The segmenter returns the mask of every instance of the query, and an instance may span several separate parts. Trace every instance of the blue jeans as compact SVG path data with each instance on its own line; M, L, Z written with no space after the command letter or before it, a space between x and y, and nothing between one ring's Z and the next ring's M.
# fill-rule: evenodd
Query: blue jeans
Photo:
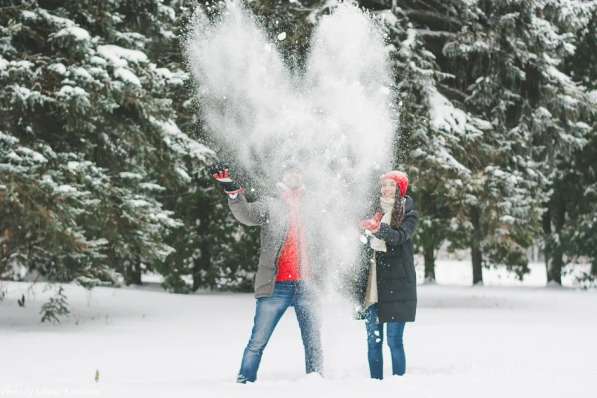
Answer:
M371 378L378 379L383 379L383 356L382 352L383 336L383 323L379 323L378 312L378 305L373 303L366 311L366 315L365 319L367 335L368 349L368 359ZM403 343L403 335L405 322L399 321L391 321L387 322L387 341L390 349L392 361L392 375L404 375L406 367L406 361Z
M305 365L307 373L315 372L322 373L322 356L319 320L315 310L315 296L302 280L297 282L277 282L271 297L257 298L254 324L249 342L245 349L237 381L243 383L247 381L254 382L257 378L257 373L263 352L278 322L284 313L290 306L294 306L301 334L305 353Z

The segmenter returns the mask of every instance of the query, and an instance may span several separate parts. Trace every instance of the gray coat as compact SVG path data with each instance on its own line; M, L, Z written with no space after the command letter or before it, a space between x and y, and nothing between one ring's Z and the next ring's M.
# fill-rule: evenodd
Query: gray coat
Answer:
M278 258L288 232L288 210L286 205L281 199L268 197L258 201L249 203L245 197L241 192L235 199L229 199L228 203L234 217L241 223L248 226L261 226L260 239L260 254L259 261L254 283L255 298L266 297L270 297L273 293L277 271Z

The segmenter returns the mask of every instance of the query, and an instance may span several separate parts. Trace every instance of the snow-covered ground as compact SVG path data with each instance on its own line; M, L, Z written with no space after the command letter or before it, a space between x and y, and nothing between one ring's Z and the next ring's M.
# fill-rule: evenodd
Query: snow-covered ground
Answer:
M39 311L48 294L41 283L32 288L28 283L0 282L7 291L7 297L0 305L0 397L244 397L357 397L361 398L383 394L399 397L594 397L597 374L597 291L565 288L487 286L483 287L432 285L420 285L417 323L407 325L405 336L407 355L407 374L403 377L388 377L383 381L368 380L364 324L352 319L349 306L332 298L325 301L324 347L327 373L325 378L303 375L304 362L297 323L292 309L283 317L264 355L258 382L252 385L238 385L234 383L244 346L249 336L255 302L251 294L210 294L176 295L146 288L97 288L90 292L75 286L66 287L72 314L59 325L40 324ZM463 273L457 278L459 264L444 263L438 270L438 280L465 280ZM19 307L15 300L25 293L26 307ZM385 347L386 374L390 373L389 353ZM492 277L490 271L486 276L488 284Z

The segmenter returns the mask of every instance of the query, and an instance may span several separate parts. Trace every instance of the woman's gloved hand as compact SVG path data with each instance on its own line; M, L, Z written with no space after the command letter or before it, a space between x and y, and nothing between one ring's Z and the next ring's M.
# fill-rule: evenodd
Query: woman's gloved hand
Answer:
M372 218L363 220L360 223L361 228L374 234L378 232L380 227L381 221L383 217L383 215L381 212L377 212Z

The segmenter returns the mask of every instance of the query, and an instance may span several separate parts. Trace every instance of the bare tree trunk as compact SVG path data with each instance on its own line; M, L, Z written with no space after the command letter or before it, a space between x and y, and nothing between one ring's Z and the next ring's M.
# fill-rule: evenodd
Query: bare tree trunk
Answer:
M475 207L471 209L471 222L473 226L473 235L471 241L471 254L473 273L473 285L483 284L483 280L482 269L483 263L481 247L482 235L480 216L480 209Z
M473 272L473 285L483 284L482 267L482 254L479 246L471 246L471 252Z
M142 270L141 263L140 259L137 258L133 264L133 268L132 283L139 285L142 285Z
M435 274L435 251L433 245L427 244L424 248L424 274L426 282L435 282L436 279Z
M439 227L434 227L433 222L430 226L425 223L419 230L419 243L422 249L424 258L424 278L425 282L435 282L436 278L435 274L436 258L435 254L443 241L441 232L438 231Z
M544 238L544 255L545 269L547 277L547 282L549 282L550 274L550 268L552 248L551 237L551 213L549 209L549 205L546 205L546 210L542 216L542 226Z
M548 274L548 282L554 282L561 285L562 281L561 280L561 273L563 266L563 256L561 246L557 245L554 250L551 261Z
M137 256L126 268L125 279L126 284L129 285L133 284L138 285L142 285L142 276L141 261Z
M7 226L2 232L0 235L0 275L5 274L7 267L7 261L10 256L10 246L12 235L10 227Z
M552 197L550 209L544 216L549 218L543 220L544 230L552 231L552 224L555 231L555 239L550 232L546 239L546 254L547 276L547 283L554 282L561 285L561 275L564 264L564 250L560 241L561 234L564 227L566 210L564 200L557 193Z

